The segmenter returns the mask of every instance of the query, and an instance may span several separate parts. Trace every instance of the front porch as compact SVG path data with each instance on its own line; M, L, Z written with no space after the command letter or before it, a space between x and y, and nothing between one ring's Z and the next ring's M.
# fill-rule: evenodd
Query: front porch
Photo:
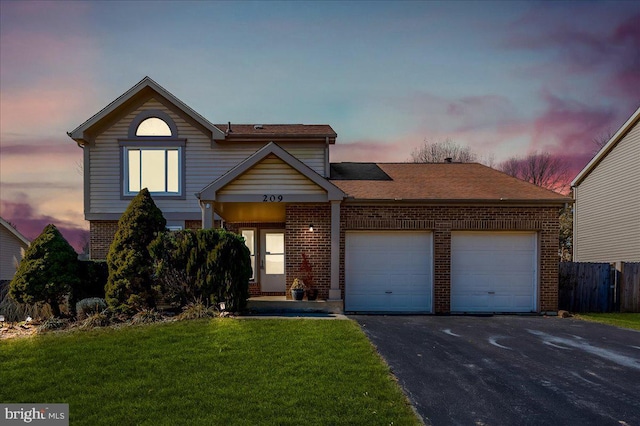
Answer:
M307 300L297 301L289 299L285 296L259 296L249 298L247 306L247 310L251 313L264 314L310 313L339 314L343 313L343 300L323 300L309 301Z
M342 311L342 290L340 286L340 218L341 202L346 194L273 142L268 144L220 178L210 184L197 194L201 207L203 228L209 228L218 223L226 229L243 236L250 251L253 273L250 285L250 296L276 296L284 299L291 299L290 288L295 278L304 278L306 284L317 290L320 300L338 301ZM302 270L303 258L313 270L305 275ZM317 303L312 303L304 309L320 309ZM304 308L300 304L296 309Z

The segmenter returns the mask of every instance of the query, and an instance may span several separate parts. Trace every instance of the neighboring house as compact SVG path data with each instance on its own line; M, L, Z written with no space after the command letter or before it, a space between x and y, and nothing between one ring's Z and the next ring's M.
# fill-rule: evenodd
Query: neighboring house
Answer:
M574 207L573 260L577 262L640 262L640 107L633 114L577 176L572 183L575 201Z
M222 226L243 235L250 249L255 272L249 289L252 295L286 295L299 270L304 252L312 264L320 298L343 300L345 311L372 312L544 312L557 310L559 209L572 200L478 164L419 164L329 163L329 151L338 137L329 125L275 124L213 124L147 77L69 134L84 151L85 217L90 223L91 258L105 258L120 216L140 188L148 187L172 229Z
M19 232L10 224L0 217L0 281L7 281L12 279L16 271L16 265L19 263L30 243L28 239Z

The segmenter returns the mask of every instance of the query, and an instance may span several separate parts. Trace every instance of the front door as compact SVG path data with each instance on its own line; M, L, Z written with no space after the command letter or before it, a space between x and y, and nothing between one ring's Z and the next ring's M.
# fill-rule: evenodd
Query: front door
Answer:
M262 292L285 292L286 288L285 277L285 232L282 230L261 230L261 243L260 280Z

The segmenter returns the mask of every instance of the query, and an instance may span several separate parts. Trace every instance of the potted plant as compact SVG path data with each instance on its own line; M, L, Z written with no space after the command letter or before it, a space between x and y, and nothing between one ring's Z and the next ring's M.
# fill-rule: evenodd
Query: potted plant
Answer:
M307 299L311 301L316 300L318 295L318 290L314 286L314 280L312 267L305 253L302 253L302 262L300 268L300 274L304 282L306 287Z
M302 300L304 296L305 286L304 281L298 278L295 278L292 284L291 289L291 293L294 300Z

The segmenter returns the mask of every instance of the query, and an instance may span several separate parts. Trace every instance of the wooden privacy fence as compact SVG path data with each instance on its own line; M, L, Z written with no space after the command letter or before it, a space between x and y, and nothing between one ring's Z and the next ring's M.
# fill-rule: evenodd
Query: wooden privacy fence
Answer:
M559 309L567 310L573 312L640 312L640 263L618 263L618 269L615 264L604 263L560 262L559 267Z
M620 285L619 300L620 312L640 312L640 263L624 263L621 265L620 278Z

